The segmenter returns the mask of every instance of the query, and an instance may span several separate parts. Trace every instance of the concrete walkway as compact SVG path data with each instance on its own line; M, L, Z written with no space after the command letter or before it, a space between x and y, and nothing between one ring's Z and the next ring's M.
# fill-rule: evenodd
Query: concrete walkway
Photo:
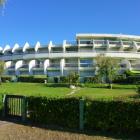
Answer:
M112 138L101 136L96 136L98 135L93 136L89 136L85 134L79 134L68 132L53 130L39 128L37 127L27 126L19 124L12 123L10 122L0 121L0 140L112 140Z

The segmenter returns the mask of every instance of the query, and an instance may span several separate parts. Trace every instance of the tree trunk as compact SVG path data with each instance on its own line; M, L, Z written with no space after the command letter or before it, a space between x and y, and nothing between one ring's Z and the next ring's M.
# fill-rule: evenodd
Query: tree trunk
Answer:
M2 80L0 76L0 86L2 84Z

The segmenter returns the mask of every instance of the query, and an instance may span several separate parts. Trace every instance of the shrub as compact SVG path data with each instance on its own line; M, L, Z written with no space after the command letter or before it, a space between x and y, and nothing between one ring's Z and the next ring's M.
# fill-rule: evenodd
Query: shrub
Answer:
M1 80L2 78L2 82L5 82L13 80L12 79L12 77L10 76L2 76Z
M68 77L66 76L60 76L60 82L63 83L68 83Z
M44 83L44 80L47 80L47 77L43 76L19 76L18 79L19 82L29 82L40 83Z
M126 131L131 131L140 130L140 101L88 101L86 105L85 122L85 126L87 130L99 129L100 130L107 130Z
M54 83L58 83L59 81L59 77L54 77Z
M49 87L69 87L69 84L67 83L47 83L46 86Z
M68 77L68 81L70 85L71 84L77 85L79 81L79 73L78 75L75 71L75 73L71 73L66 77Z
M28 109L30 113L31 111L29 119L34 122L39 123L50 125L52 125L69 128L75 128L77 129L79 125L79 100L74 98L52 99L45 97L29 97L28 100Z
M85 77L84 78L84 83L101 83L101 82L98 76L96 74L95 76Z

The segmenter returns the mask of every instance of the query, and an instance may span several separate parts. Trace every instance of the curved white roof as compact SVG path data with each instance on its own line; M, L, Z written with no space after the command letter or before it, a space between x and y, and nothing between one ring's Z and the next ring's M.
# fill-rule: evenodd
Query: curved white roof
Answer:
M17 50L19 48L19 44L16 43L13 48L12 51L12 53L14 53L16 49Z
M100 38L104 37L109 38L115 38L113 37L123 39L123 38L126 39L124 38L129 39L140 39L140 36L135 35L131 35L117 34L102 34L92 33L94 34L87 33L83 34L85 33L78 33L80 34L76 34L76 39L83 38Z
M25 50L28 49L30 46L28 42L26 42L23 48L23 52L27 51Z
M9 50L11 49L9 45L6 45L4 49L3 48L3 53L4 53Z

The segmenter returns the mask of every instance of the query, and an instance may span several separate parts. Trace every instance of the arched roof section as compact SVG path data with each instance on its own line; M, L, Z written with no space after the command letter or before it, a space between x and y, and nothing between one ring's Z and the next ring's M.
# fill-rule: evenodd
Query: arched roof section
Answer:
M35 46L35 51L36 53L41 46L40 42L38 41Z
M26 42L23 48L23 52L27 52L26 51L30 46L28 42Z
M6 45L4 49L3 48L3 53L5 53L5 52L10 50L11 49L9 45Z
M19 47L19 44L16 43L13 48L12 51L13 54Z

